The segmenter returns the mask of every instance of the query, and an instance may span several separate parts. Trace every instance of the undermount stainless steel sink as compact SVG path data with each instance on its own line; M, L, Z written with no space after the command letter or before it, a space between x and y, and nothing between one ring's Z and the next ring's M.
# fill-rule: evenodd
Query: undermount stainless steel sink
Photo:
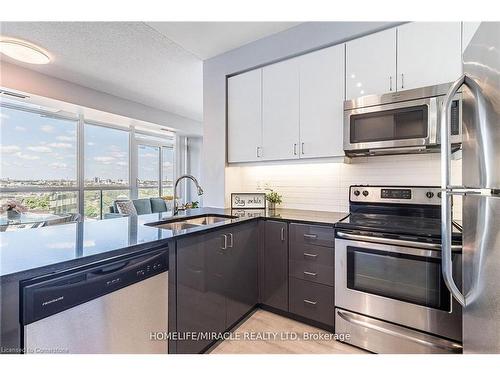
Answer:
M227 216L220 216L206 215L208 216L204 216L190 219L184 221L189 224L200 225L208 225L217 223L227 221L235 217Z
M164 229L167 229L175 231L179 231L181 230L194 228L200 226L195 224L190 224L184 221L179 221L177 222L173 222L161 224L151 225L157 227Z
M237 218L234 216L210 214L205 215L197 216L190 218L174 218L164 221L157 222L151 223L147 223L146 225L160 228L165 229L177 231L194 228L202 226L214 224L224 222L228 222L232 219Z

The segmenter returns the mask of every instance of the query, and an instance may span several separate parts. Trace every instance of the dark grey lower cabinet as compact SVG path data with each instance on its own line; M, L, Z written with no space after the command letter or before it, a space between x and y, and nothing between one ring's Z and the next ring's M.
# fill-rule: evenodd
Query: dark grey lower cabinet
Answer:
M212 332L223 332L225 328L225 303L223 273L223 254L221 248L222 239L220 233L216 232L203 235L190 236L177 242L177 331L180 336L193 332L200 334L208 334ZM177 353L199 353L212 341L208 338L187 338L179 337L176 343Z
M274 221L266 221L264 227L264 243L261 278L262 303L280 310L288 311L288 228L286 222Z
M225 253L225 273L224 277L226 289L226 328L230 327L252 308L258 301L258 282L257 278L258 272L257 268L258 240L257 223L248 223L229 228L229 235L232 239L231 247Z
M201 337L176 340L177 353L199 353L213 341L210 337L202 336L223 332L241 318L257 303L258 297L257 266L258 234L256 221L252 223L245 223L207 234L193 235L177 241L177 299L176 303L177 327L176 331L181 335L187 332L197 334Z

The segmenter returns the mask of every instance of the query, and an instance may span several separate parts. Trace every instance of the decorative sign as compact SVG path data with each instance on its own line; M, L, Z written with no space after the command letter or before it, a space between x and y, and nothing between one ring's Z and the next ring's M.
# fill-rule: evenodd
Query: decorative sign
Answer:
M244 208L249 209L265 209L266 201L265 197L265 193L231 193L231 209L240 209Z
M249 218L264 217L266 213L266 209L232 209L231 211L231 215L240 218Z

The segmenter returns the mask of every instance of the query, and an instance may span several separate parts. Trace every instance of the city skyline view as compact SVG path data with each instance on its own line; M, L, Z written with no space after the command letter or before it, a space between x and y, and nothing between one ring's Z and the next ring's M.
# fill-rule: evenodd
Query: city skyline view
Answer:
M0 106L0 150L1 154L0 173L0 184L5 187L15 185L39 186L49 183L55 186L75 186L77 173L77 150L76 121L43 116L39 114ZM84 176L85 186L106 185L129 185L129 132L93 125L85 124L84 133ZM158 180L158 149L152 147L139 145L138 153L140 160L139 180L142 186ZM166 175L172 170L172 160L163 160L163 168Z
M30 212L56 214L75 213L79 211L79 189L84 188L82 215L87 219L103 219L115 199L130 199L132 194L132 184L129 180L130 168L130 133L127 129L121 130L92 124L84 123L83 132L84 143L83 156L83 186L78 186L77 175L78 162L77 145L77 120L43 115L39 113L8 107L0 107L0 188L9 189L0 193L0 205L12 200L23 204ZM142 138L137 137L137 197L144 198L171 194L174 169L174 149L159 138L156 146L141 144ZM161 157L162 179L160 188L160 155ZM70 191L61 191L60 188L70 188ZM153 140L150 136L145 142Z

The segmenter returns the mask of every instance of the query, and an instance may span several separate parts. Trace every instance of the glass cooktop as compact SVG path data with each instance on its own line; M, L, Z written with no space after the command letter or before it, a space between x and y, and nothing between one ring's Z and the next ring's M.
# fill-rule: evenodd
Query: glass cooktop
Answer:
M431 237L437 238L440 237L440 219L423 217L416 217L396 215L357 213L352 213L348 216L336 224L336 228L341 228L354 230L371 231L408 235L408 236ZM461 238L461 228L458 224L454 223L453 230L453 238Z

